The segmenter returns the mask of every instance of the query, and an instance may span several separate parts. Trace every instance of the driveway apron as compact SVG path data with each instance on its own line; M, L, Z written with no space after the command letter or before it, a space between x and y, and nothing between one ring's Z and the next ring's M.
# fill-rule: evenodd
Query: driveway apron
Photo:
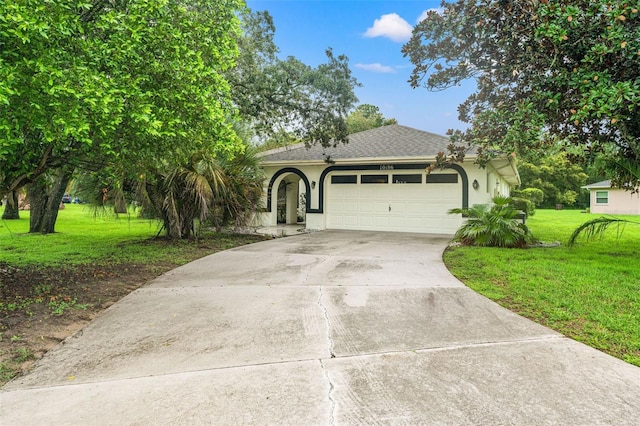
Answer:
M432 235L344 231L324 231L257 243L212 255L169 272L121 300L42 359L30 373L7 384L0 393L0 425L70 424L85 425L115 425L200 424L329 425L412 424L499 425L587 424L636 425L640 422L640 369L515 315L467 288L447 271L441 259L449 237Z

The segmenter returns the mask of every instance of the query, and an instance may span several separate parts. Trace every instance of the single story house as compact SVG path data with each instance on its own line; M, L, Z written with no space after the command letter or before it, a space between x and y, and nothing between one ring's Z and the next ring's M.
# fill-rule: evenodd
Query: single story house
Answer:
M590 212L601 214L625 214L640 215L640 195L636 192L623 189L612 188L610 180L606 180L581 187L590 191Z
M259 226L275 226L279 223L294 224L302 221L309 230L335 229L452 234L464 223L461 215L448 215L449 209L489 203L494 195L509 195L510 189L520 183L514 156L508 155L494 159L483 169L473 163L477 155L473 152L468 154L464 162L451 164L446 169L427 172L426 168L434 162L438 152L447 152L448 138L435 134L400 125L390 125L349 135L349 143L327 148L299 144L262 153L262 164L267 177L264 190L265 211L257 218Z

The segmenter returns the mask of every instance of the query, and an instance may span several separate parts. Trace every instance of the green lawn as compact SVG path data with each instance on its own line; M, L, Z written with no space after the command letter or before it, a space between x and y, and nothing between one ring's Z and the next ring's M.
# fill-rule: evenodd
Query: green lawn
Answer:
M583 238L572 248L567 248L566 243L573 230L579 225L598 216L570 210L540 210L527 222L535 237L546 242L560 241L562 246L549 248L502 249L471 247L450 248L444 255L445 262L453 274L471 288L507 308L582 342L636 365L640 366L640 225L627 225L619 236L613 228L605 238L587 242ZM639 222L639 216L620 216Z
M59 211L55 234L44 235L27 233L29 226L29 211L20 212L20 220L0 221L0 261L16 266L32 265L53 266L95 263L139 263L149 261L168 261L178 264L193 260L192 255L193 241L175 241L170 244L159 242L150 245L149 240L160 232L159 221L140 219L133 215L96 214L94 210L84 205L67 204L65 209ZM231 234L210 235L201 241L202 244L214 244L222 249L233 247L236 238Z

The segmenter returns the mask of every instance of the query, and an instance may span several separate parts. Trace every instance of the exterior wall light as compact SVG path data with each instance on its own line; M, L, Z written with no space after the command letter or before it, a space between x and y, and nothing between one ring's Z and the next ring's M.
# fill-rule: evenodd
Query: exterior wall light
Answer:
M314 189L315 189L316 185L316 181L312 181L311 184L311 188Z
M477 179L474 179L473 183L472 184L473 187L476 191L479 187L479 181L478 183Z

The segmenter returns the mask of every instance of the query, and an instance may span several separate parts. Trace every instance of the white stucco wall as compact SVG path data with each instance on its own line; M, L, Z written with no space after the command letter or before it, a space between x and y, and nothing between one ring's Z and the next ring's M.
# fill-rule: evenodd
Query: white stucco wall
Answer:
M464 170L468 178L468 207L477 204L486 204L491 202L492 197L498 194L509 195L510 191L510 186L498 173L490 167L483 170L469 161L459 164ZM332 165L324 164L268 165L264 167L266 176L263 203L267 207L267 190L269 183L274 175L285 168L294 167L305 175L309 183L310 191L307 196L310 201L310 207L312 211L320 208L320 180L322 172ZM257 226L277 226L277 188L282 180L297 181L299 177L292 173L286 173L279 176L273 181L271 197L271 211L260 214L257 218ZM326 191L330 181L331 172L324 180L325 203L323 213L306 213L306 225L307 229L319 230L326 229L326 215L327 209ZM433 173L453 173L454 169L448 169L443 172L437 171ZM389 164L394 162L379 161L371 164ZM474 179L478 181L478 189L473 188ZM462 193L460 193L460 207L462 207ZM426 161L415 161L415 163L423 163ZM426 174L424 170L419 171Z
M590 192L590 212L598 214L623 214L640 215L640 194L618 189L609 189L603 188L601 189L592 189ZM598 204L596 201L596 192L605 191L608 193L608 202L605 204Z
M493 197L498 195L509 196L511 191L511 185L494 169L489 164L484 170L471 164L463 164L469 178L469 207L478 204L490 204ZM478 189L473 189L473 183L476 179L479 185Z

